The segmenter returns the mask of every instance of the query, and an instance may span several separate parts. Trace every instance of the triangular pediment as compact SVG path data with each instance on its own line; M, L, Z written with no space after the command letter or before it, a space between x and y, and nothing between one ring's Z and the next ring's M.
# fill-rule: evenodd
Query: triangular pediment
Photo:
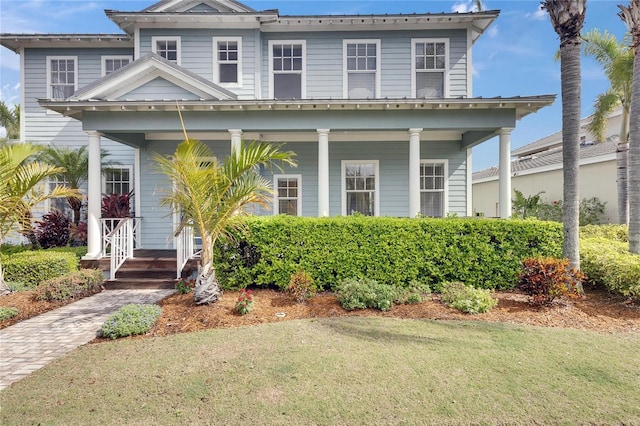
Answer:
M169 61L154 53L151 53L139 59L80 90L69 99L78 101L97 100L180 100L186 99L195 100L233 100L238 98L235 94Z
M255 12L255 10L245 5L234 0L163 0L143 10L146 12L183 13L188 12L197 13L248 13Z

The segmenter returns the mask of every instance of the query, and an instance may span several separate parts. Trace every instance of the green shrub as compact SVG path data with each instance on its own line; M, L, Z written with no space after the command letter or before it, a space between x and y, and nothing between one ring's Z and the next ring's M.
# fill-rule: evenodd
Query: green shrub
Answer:
M87 247L85 246L76 246L72 247L69 246L65 247L54 247L46 250L48 251L55 252L68 253L72 253L80 260L84 256L87 254Z
M604 238L616 241L624 242L628 242L628 225L621 225L609 224L607 225L589 225L580 227L580 238Z
M253 217L247 219L247 227L241 232L235 233L233 241L224 241L216 247L215 260L220 283L223 288L236 289L249 285L286 287L292 274L301 268L311 276L319 289L328 289L345 279L366 277L381 282L406 286L413 280L419 280L429 284L447 281L463 281L475 287L509 289L515 286L522 259L539 255L557 257L561 255L562 229L561 224L528 220L455 219L368 217L342 217L320 218L281 216Z
M290 280L286 288L286 292L294 298L299 303L304 303L308 299L316 294L316 287L311 276L301 269L291 276Z
M19 245L6 243L1 245L0 246L0 253L4 254L5 255L9 255L26 251L31 250L31 247L26 245L20 244Z
M33 285L24 282L18 281L6 281L7 286L9 287L12 292L29 291L33 289Z
M397 286L399 285L394 286L395 295L394 304L414 304L421 303L427 297L431 296L431 290L429 285L416 280L412 280L407 287Z
M57 301L82 298L95 293L100 289L101 285L104 281L104 275L102 271L97 269L82 269L82 270L59 277L54 278L46 281L36 288L35 293L36 299L40 300Z
M448 282L442 284L442 289L441 300L449 306L469 314L485 313L497 305L497 300L492 297L490 291L486 289L476 289L466 285L461 282Z
M179 294L187 294L191 292L195 286L196 281L192 278L180 278L180 279L176 281L175 288Z
M6 319L9 319L19 314L19 310L13 307L0 307L0 321L2 321Z
M79 264L79 260L74 253L67 252L60 252L49 250L32 251L22 252L7 256L2 255L2 264L6 280L26 283L33 287L37 286L43 281L67 274L78 270Z
M566 296L578 296L582 294L582 287L581 282L586 278L583 273L570 267L569 259L562 259L537 257L524 259L521 272L519 276L518 288L524 292L529 296L529 304L536 306L550 305L554 299Z
M150 330L160 316L162 311L159 306L151 304L129 304L122 307L112 314L104 323L99 331L99 336L113 339L135 335L144 334Z
M335 291L339 302L344 309L349 310L370 308L385 311L389 310L392 306L395 298L395 293L392 286L381 284L374 280L373 279L345 279L337 286Z
M602 285L611 291L640 301L640 256L632 254L628 251L628 243L604 238L583 238L580 245L581 265L582 271L589 277L589 281L597 285Z

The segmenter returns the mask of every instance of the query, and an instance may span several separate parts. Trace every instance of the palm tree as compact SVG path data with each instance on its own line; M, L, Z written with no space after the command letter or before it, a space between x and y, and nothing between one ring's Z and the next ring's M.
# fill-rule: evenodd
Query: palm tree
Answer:
M60 147L50 146L43 149L38 158L42 161L63 170L55 176L61 181L64 181L66 186L72 189L78 190L83 183L87 181L88 177L89 165L87 146L82 146L77 149L72 149L65 147ZM82 204L82 195L77 192L78 196L66 198L73 211L73 224L78 225L80 219ZM101 154L101 158L105 158L108 154L104 150Z
M41 148L35 145L24 143L10 144L5 142L0 144L0 244L7 234L17 226L25 228L30 220L30 213L33 207L45 200L53 198L72 196L77 195L74 190L58 186L50 191L46 191L41 188L40 182L49 177L61 172L60 168L32 160ZM7 294L10 290L4 280L1 263L0 265L0 295Z
M633 79L630 112L629 147L629 167L628 171L629 179L629 251L636 254L640 254L640 0L630 0L629 7L619 6L622 11L618 14L626 24L632 37L631 47L635 57L633 64Z
M579 139L581 108L581 59L580 55L581 45L580 32L583 26L586 10L586 0L545 0L542 4L543 8L548 11L554 29L560 38L562 113L563 160L563 198L564 202L563 219L563 256L569 259L572 267L580 269L579 244L579 190L578 186L579 170Z
M633 50L629 49L624 43L619 43L615 36L605 30L604 32L594 29L583 36L585 42L583 51L585 55L592 56L603 68L610 83L610 88L597 97L594 107L594 113L588 128L600 142L605 141L605 132L610 114L621 107L621 125L619 133L619 143L617 151L617 171L619 222L623 224L628 223L628 204L627 159L629 136L629 117L631 102L634 57Z
M6 140L19 139L20 137L20 106L16 104L13 108L9 108L3 101L0 101L0 126L5 128L6 132Z
M280 151L278 145L259 143L242 144L222 163L214 156L206 145L199 141L187 139L178 146L173 156L154 155L158 169L173 182L173 190L162 199L162 203L181 213L182 219L176 231L176 235L186 227L193 227L202 237L201 269L199 269L194 296L196 304L208 304L218 301L222 293L217 281L213 261L213 249L219 238L242 226L242 215L247 213L247 208L253 204L266 204L270 201L271 184L259 174L259 165L270 167L279 164L295 165L293 159L294 153Z

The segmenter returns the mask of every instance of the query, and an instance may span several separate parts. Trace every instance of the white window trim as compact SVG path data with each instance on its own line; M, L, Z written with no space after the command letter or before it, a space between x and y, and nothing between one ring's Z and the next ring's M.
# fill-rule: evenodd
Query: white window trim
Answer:
M341 193L342 203L341 210L343 216L347 216L346 205L347 205L346 188L346 170L345 168L346 164L357 163L374 164L375 168L375 188L374 192L375 196L374 205L375 210L374 217L380 217L380 195L379 197L380 189L380 181L379 160L341 160Z
M242 88L243 84L243 77L242 64L243 60L242 51L242 37L213 37L213 82L225 88ZM220 83L219 67L218 42L224 42L222 41L230 42L236 42L238 46L237 77L237 83Z
M273 45L280 44L300 44L302 48L302 69L300 73L301 75L301 98L306 99L306 57L307 59L306 50L306 40L268 40L268 52L269 74L269 98L274 100L274 81L273 58Z
M276 215L280 214L279 209L279 197L277 192L278 188L277 185L278 179L296 179L298 184L297 211L297 216L302 216L302 174L274 174L273 179L274 190L273 209L273 214Z
M130 191L133 190L134 184L134 178L133 169L134 171L133 165L117 165L111 168L116 169L127 169L129 172L129 183ZM106 193L106 186L107 180L105 174L103 173L101 177L101 189L102 193Z
M347 68L347 44L361 44L365 43L370 44L376 44L376 59L375 82L375 90L376 94L375 98L378 99L382 97L381 94L381 39L343 39L343 96L345 99L349 99L348 92L348 78L349 72Z
M443 209L443 217L446 217L449 212L449 178L448 163L448 159L421 159L420 164L433 163L440 163L444 165L444 186ZM420 187L420 193L425 192L435 192L430 190L424 190Z
M74 92L78 90L79 70L79 64L77 56L46 56L46 83L47 99L53 99L52 95L51 86L51 60L74 60Z
M151 44L152 52L157 54L157 42L162 41L176 41L176 51L177 59L176 64L181 65L181 36L152 36L151 40Z
M128 59L130 64L133 60L133 57L130 55L107 55L101 57L101 76L104 77L107 75L106 72L106 61L109 60L123 60Z
M450 45L449 47L450 40L446 38L411 38L411 92L413 97L417 99L416 63L415 65L416 53L416 43L445 43L445 66L444 70L423 70L423 72L444 72L443 80L444 78L443 98L449 97L450 50Z

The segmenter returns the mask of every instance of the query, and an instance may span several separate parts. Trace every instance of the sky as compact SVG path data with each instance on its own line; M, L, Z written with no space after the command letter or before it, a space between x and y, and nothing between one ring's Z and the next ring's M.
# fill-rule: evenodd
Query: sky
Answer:
M482 0L484 10L500 10L500 16L478 40L473 47L473 97L557 95L556 103L518 121L511 139L511 148L515 149L561 130L560 63L553 58L559 47L559 39L552 26L546 12L540 9L540 0L512 0L504 1ZM0 33L122 33L120 29L104 15L104 10L138 11L156 2L152 0L103 1L99 0L0 0ZM430 0L414 1L360 0L324 1L314 0L246 0L242 2L257 10L278 9L281 15L296 15L307 14L320 15L464 12L472 10L476 1L460 0ZM588 0L584 31L596 28L609 31L621 41L627 29L624 23L617 15L619 4L628 5L629 0ZM609 83L600 66L591 58L582 57L582 116L586 117L593 112L593 104L597 96L608 89ZM0 46L0 100L10 105L19 103L19 56ZM498 164L498 139L494 139L473 148L473 172Z

